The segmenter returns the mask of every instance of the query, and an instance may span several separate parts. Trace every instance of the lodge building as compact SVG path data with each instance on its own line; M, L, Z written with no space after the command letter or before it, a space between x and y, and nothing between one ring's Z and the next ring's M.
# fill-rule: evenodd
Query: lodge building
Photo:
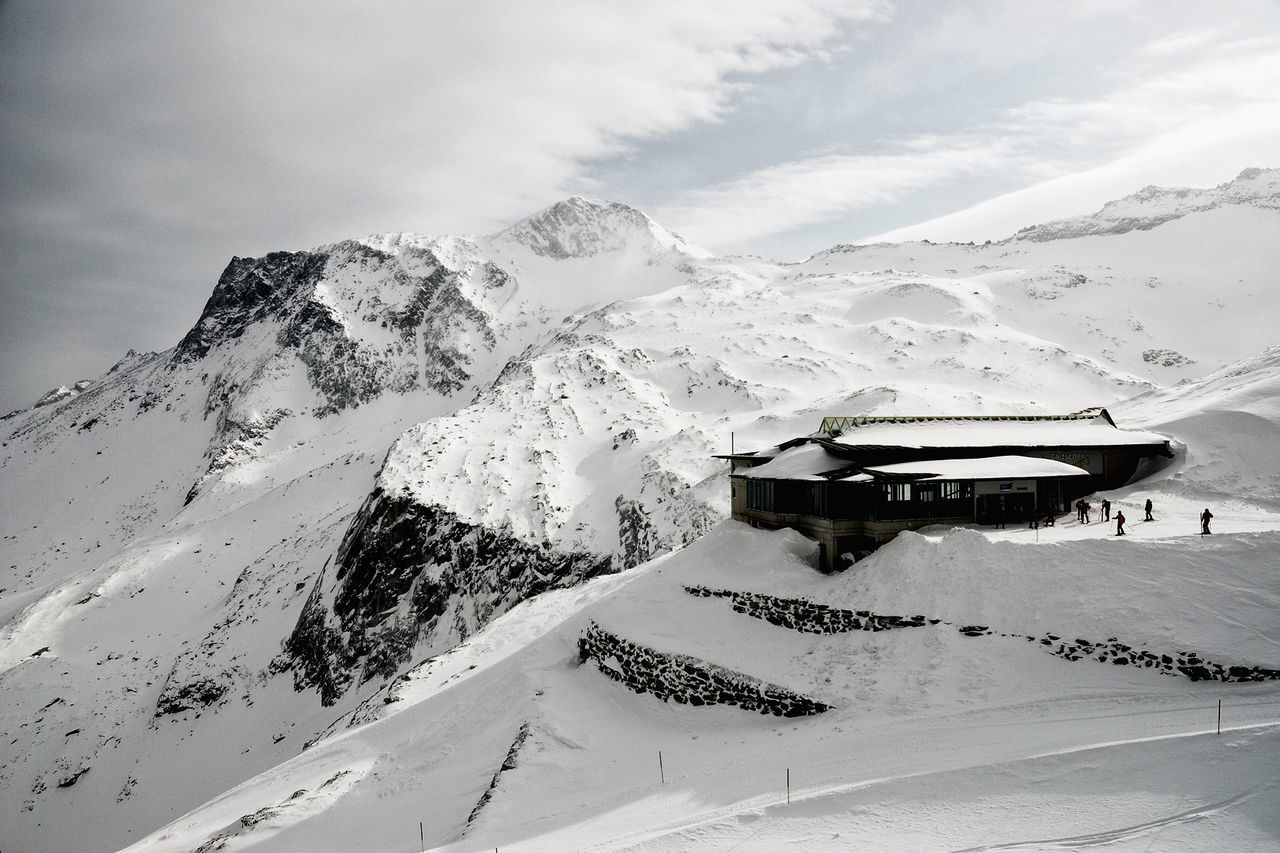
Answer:
M1144 476L1173 454L1168 438L1153 433L1119 429L1105 408L1070 415L825 417L818 432L765 450L719 456L731 462L732 518L765 528L793 527L819 541L822 569L837 570L903 531L941 524L1027 524L1031 518L1067 512L1078 497L1097 491L1113 489Z

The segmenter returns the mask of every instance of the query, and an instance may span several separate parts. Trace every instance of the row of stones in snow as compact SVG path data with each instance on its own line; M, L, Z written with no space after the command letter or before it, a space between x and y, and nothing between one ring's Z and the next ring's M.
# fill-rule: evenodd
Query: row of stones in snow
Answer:
M659 699L696 706L711 705L732 705L751 711L785 717L810 716L829 710L831 706L794 692L784 687L689 656L661 652L644 647L608 632L592 621L579 640L579 663L593 660L602 673L638 693L650 693Z
M951 623L919 616L904 617L879 615L864 611L849 611L801 599L781 598L762 594L686 586L685 591L695 596L729 598L734 611L790 629L808 633L829 634L856 631L875 631ZM1181 651L1174 655L1160 654L1134 648L1113 637L1101 643L1079 639L1069 642L1051 633L1040 637L1001 633L1002 637L1019 637L1045 646L1050 653L1071 661L1090 659L1122 666L1128 665L1156 669L1164 674L1185 676L1193 681L1210 680L1225 682L1259 681L1280 679L1280 670L1255 666L1223 665L1207 661L1195 652ZM996 634L989 627L981 625L963 625L957 629L968 637Z
M934 619L926 620L924 616L916 615L907 617L875 614L864 610L855 611L845 610L801 599L780 598L756 593L712 589L699 586L686 586L685 591L695 596L729 598L735 612L743 613L779 626L807 633L830 634L857 631L878 631L938 624L942 620Z
M517 767L520 752L530 733L529 723L527 721L522 724L513 741L506 755L502 764L494 774L488 787L477 802L467 819L466 824L468 828L472 825L482 810L492 798L503 773Z
M1176 655L1160 654L1133 648L1113 637L1102 643L1094 643L1080 639L1068 642L1055 635L1047 635L1039 638L1028 636L1027 640L1036 641L1050 649L1051 653L1068 660L1093 659L1118 665L1132 665L1147 668L1154 668L1165 674L1181 674L1193 681L1210 680L1225 682L1265 681L1280 679L1280 670L1253 666L1234 665L1226 666L1204 660L1198 653L1180 650Z

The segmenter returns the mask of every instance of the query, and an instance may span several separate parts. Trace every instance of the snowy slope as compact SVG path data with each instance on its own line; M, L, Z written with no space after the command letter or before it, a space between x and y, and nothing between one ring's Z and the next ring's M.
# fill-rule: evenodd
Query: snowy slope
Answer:
M129 849L395 850L410 846L420 820L428 846L450 849L778 849L1053 849L1106 844L1108 849L1280 849L1275 761L1280 758L1280 681L1208 683L1135 662L1137 652L1230 666L1280 668L1280 581L1273 570L1280 534L1277 510L1218 505L1218 532L1212 540L1194 534L1194 504L1207 499L1196 473L1232 476L1232 460L1198 468L1189 457L1167 473L1184 481L1189 514L1158 497L1158 521L1132 524L1129 539L1114 537L1111 525L1067 523L1049 530L936 530L903 536L848 572L828 577L813 571L814 547L794 532L761 532L728 521L689 547L636 569L523 603L453 651L411 669L360 722L183 818ZM814 717L778 718L724 705L696 707L635 693L604 676L599 661L579 662L577 642L594 623L649 649L696 658L781 685L834 706ZM829 607L925 619L918 627L821 635L797 632L734 610L730 599L689 594L697 587L821 603ZM1275 406L1267 369L1235 370L1236 386L1267 406ZM1140 483L1110 497L1134 519L1149 490ZM1072 660L1054 651L1086 641L1104 652ZM1218 699L1223 700L1223 734L1216 735ZM1133 651L1116 666L1116 642Z
M1280 446L1280 348L1272 347L1254 357L1219 370L1199 380L1144 395L1118 408L1119 417L1129 417L1156 426L1159 430L1179 435L1186 444L1186 461L1179 471L1163 472L1149 485L1175 500L1197 502L1191 495L1219 505L1238 507L1243 513L1257 508L1272 511L1280 509L1280 475L1274 464L1276 448Z
M0 803L0 849L115 849L227 790L153 849L191 849L220 834L226 850L272 838L311 849L389 849L406 844L375 828L402 824L425 795L438 805L426 825L435 844L455 839L526 721L525 756L547 754L527 794L507 798L503 781L470 830L478 848L546 835L543 847L626 843L684 846L693 840L647 821L651 794L611 783L610 767L650 767L652 749L633 759L592 745L636 745L635 730L702 742L722 773L696 777L666 808L672 819L747 828L758 788L712 734L726 725L766 761L789 733L731 708L708 708L711 729L675 706L649 706L576 661L576 640L591 619L632 639L824 695L865 748L885 733L857 728L857 687L828 692L816 669L786 663L800 651L763 622L744 635L726 600L696 598L653 577L708 585L805 551L800 541L760 541L721 523L728 493L712 452L760 447L813 430L822 414L1057 411L1107 404L1123 423L1186 436L1187 457L1149 485L1161 508L1193 522L1202 502L1225 508L1223 565L1239 590L1260 583L1251 570L1274 551L1275 471L1264 451L1274 430L1273 341L1276 210L1265 205L1206 205L1142 231L974 246L837 247L798 265L706 256L631 209L573 198L489 238L381 235L304 252L233 261L193 330L174 351L129 357L110 374L59 400L4 420L0 610ZM886 558L884 580L846 594L801 566L759 589L851 605L857 600L963 620L940 597L893 599L900 570L914 559L923 580L932 564L1040 566L1041 551L939 533ZM1169 613L1127 634L1155 647L1254 643L1248 665L1276 666L1274 652L1198 611L1184 632ZM968 706L963 684L950 677L871 692L874 705L902 709L912 693L942 717ZM1011 628L1067 632L1087 618L1065 595L1045 601L1046 621ZM1085 577L1104 582L1108 554L1066 542L1057 565L1089 564ZM1181 543L1138 530L1153 564L1176 563ZM1062 695L1114 690L1111 668L1055 689ZM850 804L845 766L810 790ZM1181 708L1189 686L1168 678L1151 702ZM948 726L924 718L911 730L962 739L970 717ZM972 637L941 639L940 660L968 660ZM578 798L584 784L599 795L582 806L551 807L551 791ZM882 655L859 663L862 682L888 680ZM1265 639L1270 587L1245 625ZM1097 640L1119 634L1101 600ZM989 687L992 708L1027 687ZM979 762L978 751L960 743L953 768ZM1172 581L1194 602L1189 564ZM724 784L722 814L699 803ZM545 681L568 700L533 700ZM672 621L644 628L645 615L670 612ZM848 657L835 639L822 655Z

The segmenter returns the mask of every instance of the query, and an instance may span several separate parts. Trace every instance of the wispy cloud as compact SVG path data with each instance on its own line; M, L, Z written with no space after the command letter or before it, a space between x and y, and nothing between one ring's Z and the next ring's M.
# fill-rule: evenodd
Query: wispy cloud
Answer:
M659 216L689 238L713 248L744 245L761 238L835 220L862 209L887 206L978 176L997 177L1030 186L1045 185L1044 194L1018 194L1027 217L1031 199L1056 197L1058 202L1042 209L1044 215L1065 215L1062 208L1102 202L1132 189L1152 173L1183 176L1213 174L1220 179L1246 165L1280 165L1280 38L1217 39L1184 34L1161 40L1159 50L1139 49L1112 69L1113 87L1086 98L1058 96L1032 100L1003 109L986 122L975 122L952 133L918 135L875 142L889 154L822 155L759 169L718 184L697 189L659 210ZM1270 151L1270 162L1246 163L1220 156L1238 139L1244 152ZM889 235L918 234L926 229L911 229ZM1080 175L1074 192L1068 179Z
M658 218L695 241L714 246L741 244L768 235L827 220L852 210L894 203L913 193L966 174L988 173L1000 169L1014 153L1009 145L999 139L917 138L902 142L902 153L875 155L829 155L768 167L723 184L686 193L679 203L658 209Z

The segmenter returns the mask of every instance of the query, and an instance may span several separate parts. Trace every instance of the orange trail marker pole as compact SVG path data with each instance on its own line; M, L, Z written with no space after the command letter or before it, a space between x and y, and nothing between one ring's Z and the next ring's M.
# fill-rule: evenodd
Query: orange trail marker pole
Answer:
M660 772L660 779L662 784L665 784L665 774L663 764L662 754L659 749L658 753Z
M789 768L787 768L786 775L786 784L787 794L786 801L789 806L790 800L790 773Z
M1222 704L1222 699L1218 699L1218 715L1217 732L1220 736L1221 730Z

